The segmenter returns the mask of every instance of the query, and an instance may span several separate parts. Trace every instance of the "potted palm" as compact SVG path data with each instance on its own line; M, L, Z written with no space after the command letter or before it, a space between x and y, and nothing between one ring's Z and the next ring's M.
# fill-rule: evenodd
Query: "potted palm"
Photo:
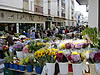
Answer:
M56 56L56 52L52 51L48 48L47 48L45 56L46 58L46 63L47 61L46 65L48 69L48 73L46 74L50 75L54 75L55 70L55 66Z
M29 55L25 57L25 61L27 72L33 72L33 69L34 57Z
M35 60L34 64L35 66L35 70L37 74L41 74L43 66L44 66L45 62L45 53L44 49L42 49L40 50L35 52L34 54Z

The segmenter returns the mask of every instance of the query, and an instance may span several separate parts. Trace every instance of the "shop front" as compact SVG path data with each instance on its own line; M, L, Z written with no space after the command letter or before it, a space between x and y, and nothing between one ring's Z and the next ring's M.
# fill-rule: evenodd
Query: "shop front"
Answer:
M39 32L42 28L43 31L45 29L45 25L44 18L43 16L36 15L32 15L24 13L19 13L15 12L5 11L1 10L0 13L0 31L5 31L13 34L16 33L22 33L24 31L28 32L30 30L34 29L36 32L38 30Z

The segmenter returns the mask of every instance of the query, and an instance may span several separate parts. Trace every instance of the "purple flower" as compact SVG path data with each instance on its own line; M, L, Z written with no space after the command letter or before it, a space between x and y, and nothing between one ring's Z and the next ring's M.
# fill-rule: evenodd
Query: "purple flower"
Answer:
M96 53L91 52L89 55L90 58L93 59L95 54Z
M72 60L75 62L77 62L81 60L80 55L78 54L76 55L72 55Z

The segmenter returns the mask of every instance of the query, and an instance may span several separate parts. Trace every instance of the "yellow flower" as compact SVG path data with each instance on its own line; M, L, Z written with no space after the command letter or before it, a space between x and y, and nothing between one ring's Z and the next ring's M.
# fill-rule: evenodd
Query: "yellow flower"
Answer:
M29 45L26 45L26 49L29 49Z
M43 52L40 53L42 54L40 55L45 56L45 53Z
M57 52L58 50L59 49L52 48L52 51Z
M51 52L49 52L48 55L51 56Z
M38 46L43 44L38 42L37 44Z
M86 53L91 53L91 51L86 51Z
M54 52L52 52L52 55L56 55L56 53Z
M39 53L38 51L38 57L41 57L42 56L40 51Z
M80 53L77 52L76 51L72 52L72 55L76 55Z
M56 55L55 54L54 59L56 59Z
M58 53L63 53L63 51L59 51Z
M38 52L37 50L34 54L35 57L38 57Z
M60 48L65 49L65 44L62 44L62 47Z

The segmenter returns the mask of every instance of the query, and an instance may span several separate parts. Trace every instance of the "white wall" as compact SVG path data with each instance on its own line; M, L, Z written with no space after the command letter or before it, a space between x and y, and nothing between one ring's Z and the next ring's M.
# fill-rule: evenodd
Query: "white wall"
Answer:
M43 11L44 15L48 15L48 0L43 0Z
M88 20L90 28L91 27L97 27L98 29L98 0L89 0L89 16Z
M29 0L29 13L34 13L34 0Z
M23 7L23 0L0 0L0 9L4 9L17 11L23 11L21 10Z
M52 17L57 16L57 0L51 0L51 16L54 16Z

